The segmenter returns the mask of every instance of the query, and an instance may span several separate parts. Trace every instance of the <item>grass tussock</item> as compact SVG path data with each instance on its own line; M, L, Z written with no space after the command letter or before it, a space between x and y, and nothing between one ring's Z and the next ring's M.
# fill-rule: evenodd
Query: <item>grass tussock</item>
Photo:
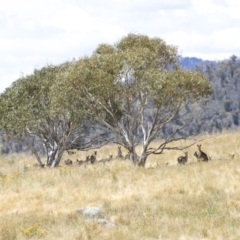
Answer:
M240 175L240 132L226 133L202 136L202 150L212 157L212 161L205 163L198 163L193 155L198 147L192 146L189 150L189 162L183 166L177 165L177 157L184 153L171 150L161 155L150 156L146 168L132 166L129 161L116 159L105 164L100 164L81 166L75 164L66 167L62 161L62 166L55 169L47 168L42 169L34 166L35 161L32 155L20 154L5 155L0 157L0 239L60 239L64 240L75 239L123 239L127 240L178 239L240 239L240 193L239 189ZM75 209L96 206L101 208L106 214L106 218L117 225L113 228L107 228L95 222L84 219ZM117 146L109 145L98 150L97 160L112 155L117 156ZM84 159L94 151L88 152L78 152L72 155L65 155L63 159L71 158L74 162L78 159Z

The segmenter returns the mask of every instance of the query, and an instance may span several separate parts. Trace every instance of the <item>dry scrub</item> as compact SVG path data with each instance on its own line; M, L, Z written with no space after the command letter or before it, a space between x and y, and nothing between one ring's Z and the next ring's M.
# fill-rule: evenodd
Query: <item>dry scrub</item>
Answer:
M70 166L64 166L64 159L69 158L76 162L76 159L84 159L93 152L78 152L73 155L65 155L61 166L55 169L47 168L42 169L34 166L35 160L31 155L22 154L2 155L0 161L0 239L6 240L17 239L59 239L63 240L76 239L82 240L89 239L149 240L156 239L240 239L240 186L240 136L240 132L201 136L202 150L212 156L212 161L205 163L198 163L193 154L197 149L196 145L189 149L189 161L185 166L177 165L177 158L182 152L173 151L160 155L151 157L145 168L133 167L128 160L114 160L105 164L100 164L81 166L74 164ZM98 206L107 214L106 218L115 223L117 227L109 229L92 221L85 220L80 214L76 213L76 209L89 206ZM107 157L111 154L117 156L117 145L110 145L98 150L97 160Z

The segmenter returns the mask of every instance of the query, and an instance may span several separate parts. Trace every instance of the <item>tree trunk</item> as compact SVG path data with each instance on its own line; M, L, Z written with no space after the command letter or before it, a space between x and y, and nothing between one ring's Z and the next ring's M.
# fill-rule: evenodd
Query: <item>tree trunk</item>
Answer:
M144 153L143 153L140 158L139 161L138 165L144 167L145 167L146 162L147 158L147 155Z
M130 160L134 166L135 164L136 166L137 160L138 162L138 158L137 154L136 154L134 149L130 149L132 150L129 150L129 156Z
M65 149L63 148L65 147L59 147L58 153L57 156L53 161L51 165L51 167L57 167L59 164L63 155Z
M41 159L38 154L35 148L31 148L32 153L34 154L40 166L40 167L44 168L45 164L42 163Z
M31 137L30 134L28 140L30 141L27 143L26 144L36 158L39 164L43 169L45 165L42 163L41 158L40 158L38 153L34 146L34 137Z
M44 143L45 149L47 153L47 166L51 166L53 162L55 159L56 155L58 151L58 144L56 142L50 143L50 140L49 142L46 138L45 140L47 140Z
M51 166L55 159L56 153L57 155L58 148L53 150L52 150L49 152L47 152L47 166Z

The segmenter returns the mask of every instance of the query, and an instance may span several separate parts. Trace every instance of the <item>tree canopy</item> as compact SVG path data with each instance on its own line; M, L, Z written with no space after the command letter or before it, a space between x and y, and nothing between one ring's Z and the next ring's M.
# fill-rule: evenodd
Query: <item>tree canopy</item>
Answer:
M33 74L22 77L13 83L11 87L7 89L1 96L0 100L1 106L1 127L4 131L6 137L12 138L26 144L36 157L40 165L44 166L39 155L39 151L45 151L47 155L46 165L57 166L60 162L64 151L74 148L81 150L87 149L92 147L92 140L87 138L88 132L90 128L91 119L87 118L88 117L86 109L80 100L72 94L72 86L68 84L66 77L72 70L75 64L73 60L58 66L47 66L39 70L35 70ZM40 149L42 145L44 149Z
M129 34L114 45L101 44L90 57L78 62L82 67L71 81L77 91L82 89L85 97L84 101L98 122L109 129L115 136L113 142L117 143L125 147L129 152L133 163L139 161L140 165L144 166L147 158L150 154L155 154L160 153L167 148L167 144L180 139L176 137L177 131L168 139L154 149L150 148L151 142L156 139L157 135L161 129L178 115L183 107L187 104L209 96L211 93L211 86L209 82L201 73L197 72L180 69L178 62L178 57L177 48L167 44L159 38L152 38L142 35ZM141 155L137 157L135 151L136 146L140 144L142 146Z
M41 140L48 154L47 164L58 165L64 150L75 148L82 149L96 146L93 140L96 136L88 141L81 140L87 129L97 126L100 130L101 144L111 141L121 145L129 151L132 162L144 166L147 158L151 154L160 154L165 149L171 149L169 143L179 140L178 129L158 146L153 149L150 145L157 137L160 130L167 124L177 117L181 116L181 110L185 105L207 97L211 94L211 86L208 80L199 72L184 70L179 67L177 47L166 44L161 38L151 38L145 35L129 34L113 45L107 44L100 44L90 56L56 66L48 66L36 71L32 74L21 78L17 81L1 95L1 127L12 136L22 137ZM141 145L140 157L136 155L136 145ZM111 139L103 138L105 132L111 132Z

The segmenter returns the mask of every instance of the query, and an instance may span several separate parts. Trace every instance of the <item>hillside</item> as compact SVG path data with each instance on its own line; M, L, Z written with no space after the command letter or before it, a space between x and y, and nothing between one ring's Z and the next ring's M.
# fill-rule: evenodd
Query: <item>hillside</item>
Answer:
M180 61L183 67L192 70L196 70L201 72L208 78L212 85L212 96L205 102L192 105L187 105L183 112L187 112L192 114L192 119L183 132L185 134L193 134L206 132L211 133L224 131L224 129L228 130L238 128L240 123L240 62L234 54L227 60L217 62L211 61L205 61L195 58L181 58ZM164 134L173 132L176 128L185 124L184 120L177 119L165 129Z
M240 177L240 131L211 135L205 135L200 137L203 150L212 156L212 161L205 163L197 163L193 154L196 149L196 145L189 149L189 162L183 166L177 165L177 157L183 153L173 151L151 158L146 168L133 167L128 161L114 160L104 165L99 164L83 166L61 166L55 169L49 168L41 169L33 165L33 157L25 154L14 154L1 156L0 163L0 200L1 204L0 239L6 240L43 239L60 239L64 240L75 239L85 240L90 239L124 239L129 240L166 239L170 240L183 239L240 239L239 220L240 209L238 192ZM75 210L86 207L99 207L106 213L105 218L113 223L114 227L109 228L92 220L88 220ZM117 146L109 145L98 150L98 160L111 154L116 156ZM75 162L76 158L82 159L91 152L77 152L76 155L66 156Z
M212 62L208 60L203 60L199 58L193 57L180 57L179 62L180 60L180 64L183 68L188 69L195 69L196 67L196 66L209 64Z

